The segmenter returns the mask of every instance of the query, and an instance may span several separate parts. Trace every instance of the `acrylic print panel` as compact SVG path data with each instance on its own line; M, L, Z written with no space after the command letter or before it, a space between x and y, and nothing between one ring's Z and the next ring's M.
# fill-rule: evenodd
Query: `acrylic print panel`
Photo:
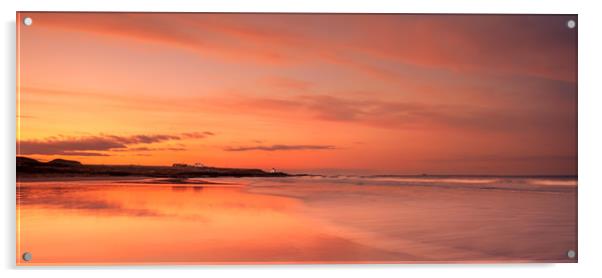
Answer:
M166 13L68 13L18 12L17 17L18 54L17 65L17 265L158 264L409 263L440 262L577 262L577 15L276 14Z

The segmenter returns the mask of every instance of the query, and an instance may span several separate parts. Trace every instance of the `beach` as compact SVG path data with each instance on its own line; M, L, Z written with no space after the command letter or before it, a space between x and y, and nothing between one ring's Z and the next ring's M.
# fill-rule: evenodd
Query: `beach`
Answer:
M568 250L577 250L577 192L576 179L568 177L413 177L307 176L274 178L194 178L183 181L144 178L136 179L108 179L34 180L19 181L17 190L18 264L48 265L61 264L157 264L162 263L185 264L342 263L473 262L576 262L565 255ZM32 252L34 259L30 262L23 262L19 253Z

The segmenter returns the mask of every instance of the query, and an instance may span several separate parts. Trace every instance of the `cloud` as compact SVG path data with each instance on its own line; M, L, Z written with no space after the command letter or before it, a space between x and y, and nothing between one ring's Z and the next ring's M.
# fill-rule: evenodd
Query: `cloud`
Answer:
M545 16L529 15L513 17L489 15L455 16L392 16L365 17L355 20L354 33L347 37L349 47L345 53L360 53L369 57L425 68L435 68L474 74L492 73L531 76L576 82L576 46L577 32L566 27L566 20L577 18L569 15L549 17ZM369 65L358 63L357 67L368 71L372 70ZM361 59L350 59L347 63L353 64ZM399 30L404 30L403 35L399 35Z
M18 149L20 154L30 154L53 155L51 154L66 155L79 154L83 151L104 151L114 149L126 148L128 146L119 137L115 138L112 136L91 136L87 137L62 137L58 138L54 137L42 140L24 140L18 142Z
M125 136L106 135L107 137L112 139L119 143L128 144L146 144L155 143L172 140L180 140L182 137L171 135L136 135L124 137Z
M121 149L114 149L110 151L116 151L121 152L125 151L132 152L140 152L159 151L185 151L186 149L187 148L175 147L158 148L142 147L129 147L131 148Z
M215 133L207 131L203 131L205 132L196 132L186 133L182 133L181 136L187 138L191 138L200 139L205 138L209 136L214 136L215 134Z
M97 152L79 151L64 151L60 154L70 156L109 156L108 154Z
M223 149L226 151L236 152L245 151L281 151L304 150L329 150L336 149L336 147L329 145L286 145L276 144L278 145L260 146L251 146L231 147L227 147Z
M46 26L74 31L91 32L136 41L160 43L228 61L248 61L264 64L296 64L308 62L326 62L354 68L369 74L391 76L390 72L366 62L378 59L383 59L401 64L474 73L490 72L527 75L576 82L576 45L577 31L566 28L566 21L576 17L570 15L546 16L539 15L507 16L485 15L416 15L341 15L231 14L176 14L96 13L92 14L64 13L36 13L35 17ZM183 31L181 26L189 26L194 32Z
M353 123L378 127L400 129L446 129L501 132L526 130L570 132L576 119L576 114L572 105L562 105L555 108L553 114L547 106L538 107L542 102L528 106L515 106L455 104L434 104L422 102L406 101L386 101L378 99L354 98L346 98L323 95L297 95L285 99L281 98L261 98L239 97L227 106L239 113L264 115L271 117L300 117L325 121Z
M156 14L151 16L133 13L93 13L89 14L67 13L36 13L35 16L39 22L43 22L45 26L60 29L93 33L114 37L122 40L126 39L146 43L159 43L197 53L201 56L217 58L222 60L239 62L243 61L259 63L276 64L282 63L289 59L279 51L272 49L261 43L268 33L260 31L257 35L250 35L255 30L235 30L218 27L209 16L201 16L190 14ZM182 25L194 29L194 32L182 31ZM250 37L257 37L258 40L251 40ZM76 26L70 23L81 22Z
M184 148L166 147L162 148L140 147L131 147L131 145L150 144L180 140L187 138L201 139L215 134L206 130L205 132L199 132L183 133L180 135L167 135L163 134L122 136L101 134L96 136L89 136L75 137L59 136L51 137L40 140L24 140L18 141L18 150L20 155L30 155L34 154L41 155L91 156L109 156L104 152L113 151L121 152L126 151L150 151L159 150L178 151L185 150Z

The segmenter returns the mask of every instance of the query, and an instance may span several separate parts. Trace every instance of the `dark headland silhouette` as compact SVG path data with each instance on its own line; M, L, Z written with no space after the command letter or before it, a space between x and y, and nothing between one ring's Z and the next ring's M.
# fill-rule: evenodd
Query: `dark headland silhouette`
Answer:
M47 162L42 162L28 157L16 156L16 169L17 177L45 177L80 176L84 177L101 176L125 177L130 176L135 176L165 178L184 178L207 177L284 177L290 175L282 172L267 172L260 169L232 168L204 167L185 167L163 166L123 165L86 165L78 161L61 159L57 159Z

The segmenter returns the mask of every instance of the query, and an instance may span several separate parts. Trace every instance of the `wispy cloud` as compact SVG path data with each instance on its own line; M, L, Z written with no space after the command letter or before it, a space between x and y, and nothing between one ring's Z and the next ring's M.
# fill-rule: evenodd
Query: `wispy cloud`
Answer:
M180 136L168 135L141 135L125 136L105 135L106 137L115 141L116 142L124 144L146 144L155 143L172 140L180 140L181 138Z
M373 75L391 76L390 72L364 62L360 57L380 58L421 67L432 67L458 71L469 71L473 74L487 71L545 77L551 79L575 81L576 33L565 27L565 22L574 16L520 16L512 17L487 15L479 16L340 15L334 16L312 15L238 15L158 14L152 15L99 13L82 15L77 13L63 14L44 13L34 15L50 27L96 33L134 41L159 43L230 61L248 61L266 64L288 64L306 61L324 61L354 68ZM196 32L183 32L180 26L190 26ZM322 33L337 33L337 36L326 36ZM404 30L404 36L399 36L399 30Z
M41 155L91 156L108 156L107 151L116 151L120 152L129 151L146 151L161 150L180 151L185 149L181 148L166 147L162 148L140 147L130 147L133 145L161 143L161 142L174 141L190 138L199 139L214 135L211 131L200 132L184 133L177 135L156 134L148 135L136 135L124 136L101 134L102 135L77 137L61 136L50 137L40 140L23 140L18 142L19 150L19 154L24 155L30 155L34 154Z
M249 146L231 147L227 147L223 149L226 151L236 152L245 151L282 151L305 150L332 150L337 148L331 145L286 145L276 144L278 145L260 146Z
M44 20L45 25L53 28L95 33L134 41L158 43L198 53L199 55L208 56L224 60L276 64L285 62L291 59L278 51L265 47L263 38L270 37L262 32L255 34L251 34L255 29L236 30L219 28L219 24L212 24L211 18L188 15L157 14L150 17L140 14L126 14L94 13L86 15L74 13L57 16L51 13L35 15L40 20ZM242 51L241 46L232 43L228 40L216 39L207 40L207 36L220 35L233 39L246 42L246 51ZM191 26L196 32L181 32L181 26ZM69 25L74 21L82 22L77 26ZM254 41L249 38L256 38Z
M64 151L60 154L62 155L71 156L109 156L109 154L98 152L80 151Z
M484 132L505 132L513 130L520 130L557 131L562 128L570 130L574 127L575 114L571 107L557 107L555 113L550 113L548 109L541 109L536 107L498 106L447 104L436 104L421 102L399 101L385 101L378 99L352 98L337 97L326 95L298 95L285 98L262 98L240 97L228 103L228 107L239 113L249 113L269 116L288 117L306 117L324 121L354 123L386 128L405 129L437 128L442 129L469 130Z
M185 151L186 149L187 148L179 147L163 147L159 148L145 147L128 147L130 148L120 149L113 149L110 151L115 152L142 152L161 151Z
M207 131L203 131L205 132L198 132L182 133L181 136L185 138L189 138L200 139L205 138L209 136L214 136L215 134L215 133Z
M53 137L42 140L24 140L18 142L19 150L19 154L64 155L74 155L81 154L82 150L88 154L98 154L97 151L105 151L113 149L118 149L127 148L126 142L123 142L122 138L110 136L91 136L87 137Z

